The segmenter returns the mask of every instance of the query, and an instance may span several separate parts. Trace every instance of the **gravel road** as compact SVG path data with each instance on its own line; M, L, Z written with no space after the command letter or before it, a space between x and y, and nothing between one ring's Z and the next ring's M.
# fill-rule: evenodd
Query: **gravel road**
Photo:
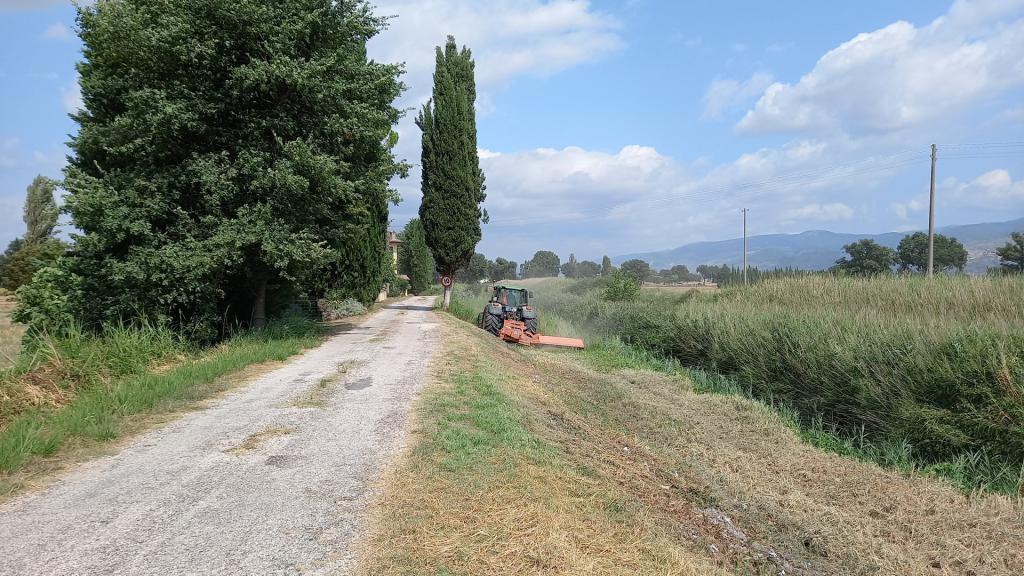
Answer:
M412 298L379 311L357 327L332 339L205 408L142 436L117 455L85 463L44 490L18 497L0 506L0 574L22 575L175 574L346 574L353 568L351 545L360 532L362 511L382 467L401 447L410 402L425 380L437 338L430 297ZM325 377L335 383L320 386Z

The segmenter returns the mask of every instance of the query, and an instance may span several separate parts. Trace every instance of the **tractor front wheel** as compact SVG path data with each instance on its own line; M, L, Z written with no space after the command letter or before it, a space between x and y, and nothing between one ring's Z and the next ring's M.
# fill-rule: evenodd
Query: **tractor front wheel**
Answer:
M484 320L484 329L496 336L499 334L503 324L503 320L500 315L486 314Z

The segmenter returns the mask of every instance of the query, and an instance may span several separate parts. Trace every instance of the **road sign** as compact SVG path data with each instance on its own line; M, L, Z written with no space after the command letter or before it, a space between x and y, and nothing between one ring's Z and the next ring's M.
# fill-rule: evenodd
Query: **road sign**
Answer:
M441 276L440 282L442 286L446 288L450 288L453 284L453 280L451 276Z

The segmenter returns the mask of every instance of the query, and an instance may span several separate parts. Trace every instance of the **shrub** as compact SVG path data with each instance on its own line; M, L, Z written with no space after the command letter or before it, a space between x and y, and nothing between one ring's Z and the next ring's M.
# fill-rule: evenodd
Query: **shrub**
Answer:
M328 321L367 313L367 307L356 299L352 298L346 298L342 300L323 299L317 302L324 320Z
M607 281L604 293L604 299L608 301L630 301L636 299L640 292L642 286L640 280L632 274L621 270L615 270L611 274Z

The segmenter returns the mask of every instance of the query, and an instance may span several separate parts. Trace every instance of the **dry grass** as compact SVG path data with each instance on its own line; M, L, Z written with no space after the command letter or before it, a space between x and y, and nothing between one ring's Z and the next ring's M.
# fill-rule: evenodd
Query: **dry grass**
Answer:
M13 366L17 359L20 352L21 340L25 327L11 323L10 315L16 306L15 300L8 296L0 296L0 370Z
M588 368L587 356L503 346L468 326L445 317L448 359L437 368L437 379L420 408L414 446L386 484L374 514L374 528L366 548L364 574L615 574L758 573L770 574L1013 575L1024 574L1024 514L1020 502L998 495L966 496L941 480L905 475L824 452L803 443L774 413L760 404L738 397L694 394L684 379L635 369L601 373ZM494 467L444 470L445 458L434 447L437 415L429 399L452 394L452 380L477 363L496 374L498 384L528 428L551 452L550 458L496 458Z
M644 283L642 287L645 292L661 293L671 295L677 295L692 291L703 292L713 292L718 290L718 286L713 284L667 285L656 284L648 283Z

